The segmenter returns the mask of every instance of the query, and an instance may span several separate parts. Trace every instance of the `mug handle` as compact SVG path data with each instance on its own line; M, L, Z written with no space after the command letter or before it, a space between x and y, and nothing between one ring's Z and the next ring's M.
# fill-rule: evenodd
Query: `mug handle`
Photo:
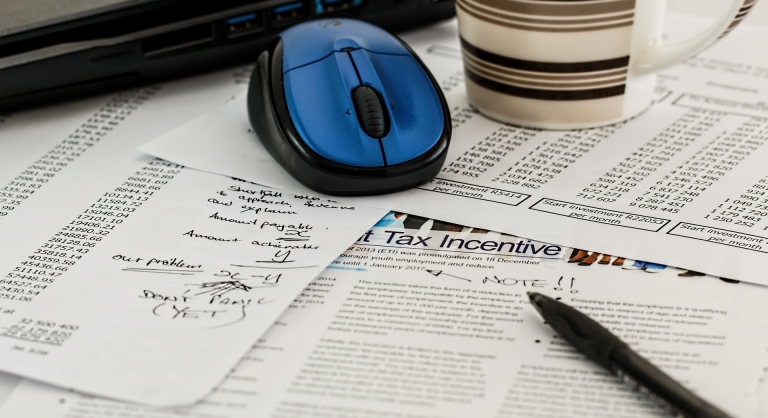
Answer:
M633 70L640 75L654 73L679 64L705 50L737 26L758 0L734 0L731 4L727 12L721 17L709 28L703 32L691 38L684 41L667 45L660 41L655 42L649 45L637 56L633 65Z

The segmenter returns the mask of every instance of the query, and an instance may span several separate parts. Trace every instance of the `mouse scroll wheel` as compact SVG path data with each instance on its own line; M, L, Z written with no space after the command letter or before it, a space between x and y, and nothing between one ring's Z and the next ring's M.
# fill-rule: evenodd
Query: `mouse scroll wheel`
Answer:
M353 92L353 98L359 119L359 122L363 130L368 136L378 139L386 136L388 125L388 114L381 98L375 90L368 86L359 86Z

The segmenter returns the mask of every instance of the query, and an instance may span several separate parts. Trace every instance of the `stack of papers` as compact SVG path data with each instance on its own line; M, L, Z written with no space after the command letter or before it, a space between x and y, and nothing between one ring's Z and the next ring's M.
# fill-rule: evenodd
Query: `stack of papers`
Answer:
M657 102L643 114L625 123L590 130L568 131L545 131L521 128L499 123L479 115L466 101L461 74L462 64L455 25L443 25L444 38L412 39L411 44L447 89L446 97L454 119L452 143L444 168L432 181L418 188L382 197L346 198L348 202L377 206L493 230L507 231L536 239L679 266L739 280L768 284L768 278L760 274L768 248L768 178L763 163L768 157L765 141L767 108L761 103L768 91L765 79L768 57L749 52L759 50L767 29L752 26L736 32L697 58L661 75L656 94ZM279 188L304 192L309 191L281 169L250 131L244 95L227 105L140 148L149 154L193 168L233 176ZM738 257L739 263L727 262Z
M170 417L180 413L192 417L310 416L321 412L330 416L421 416L438 417L495 416L663 416L660 409L561 340L528 304L526 291L532 290L558 297L595 317L653 362L692 389L736 416L756 416L758 405L758 383L768 360L765 319L768 315L768 288L744 283L734 284L709 276L692 276L684 270L661 267L654 272L613 266L614 256L587 266L569 262L572 249L401 214L391 214L365 234L306 287L213 392L194 407L173 412L98 399L27 380L14 391L0 416L13 417L25 411L44 417L93 416ZM508 254L504 251L454 250L436 245L414 247L403 243L406 236L418 236L429 242L486 242L547 247L549 255Z
M663 416L662 411L560 339L528 304L527 290L557 297L591 315L680 382L736 416L766 416L764 376L768 362L768 280L759 272L768 243L768 199L762 166L765 114L764 57L748 53L766 31L743 26L711 51L661 76L654 107L625 124L591 130L554 133L508 126L484 118L466 103L455 23L451 22L404 36L441 83L452 109L454 135L443 173L419 189L373 198L328 198L302 188L275 163L250 130L243 95L251 68L240 68L94 98L67 105L0 116L0 269L0 370L24 377L0 376L7 398L0 408L0 417L270 417Z

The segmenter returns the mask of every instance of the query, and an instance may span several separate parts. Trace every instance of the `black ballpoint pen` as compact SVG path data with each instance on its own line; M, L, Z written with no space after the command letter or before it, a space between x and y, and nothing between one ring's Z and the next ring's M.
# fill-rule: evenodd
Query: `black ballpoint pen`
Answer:
M644 394L677 417L704 418L730 418L728 414L694 394L641 356L608 330L586 315L567 305L544 295L533 292L528 292L529 299L534 307L549 325L561 336L589 358L617 375L624 381Z

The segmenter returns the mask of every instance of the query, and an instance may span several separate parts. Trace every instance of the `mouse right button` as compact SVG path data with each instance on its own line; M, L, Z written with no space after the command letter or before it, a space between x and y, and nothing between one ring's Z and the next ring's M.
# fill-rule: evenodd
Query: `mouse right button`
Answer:
M388 165L400 164L414 159L426 153L435 146L443 133L445 120L441 100L432 81L418 62L411 56L405 56L367 53L375 70L389 104L388 112L391 119L391 130L381 141ZM365 68L358 66L362 77L365 81Z
M336 53L318 62L291 70L286 73L283 80L287 107L294 126L306 145L313 151L324 158L337 163L357 167L382 167L384 163L379 141L362 134L356 115L350 92L358 83L354 68L346 53Z

